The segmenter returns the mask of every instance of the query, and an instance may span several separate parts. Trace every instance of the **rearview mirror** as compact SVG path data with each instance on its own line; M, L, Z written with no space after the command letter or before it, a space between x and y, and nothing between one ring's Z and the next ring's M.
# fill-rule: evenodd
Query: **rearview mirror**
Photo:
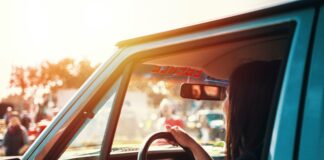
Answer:
M201 84L190 84L186 83L181 85L181 93L180 93L182 98L194 99L199 100L213 100L220 101L225 100L226 96L226 88L222 86L211 85Z

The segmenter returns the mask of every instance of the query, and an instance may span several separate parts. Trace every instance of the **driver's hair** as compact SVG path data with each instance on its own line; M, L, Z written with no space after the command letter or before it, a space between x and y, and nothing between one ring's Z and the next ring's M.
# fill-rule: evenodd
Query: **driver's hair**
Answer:
M277 79L280 61L265 62L263 61L257 61L244 64L240 66L231 74L229 92L229 105L226 112L227 125L226 134L226 160L243 159L260 159L265 133L267 126L268 115L272 102Z

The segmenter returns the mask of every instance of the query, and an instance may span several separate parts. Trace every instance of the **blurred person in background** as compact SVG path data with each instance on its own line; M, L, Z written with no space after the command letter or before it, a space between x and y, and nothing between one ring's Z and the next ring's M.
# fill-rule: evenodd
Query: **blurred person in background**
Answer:
M161 131L166 129L167 125L169 127L179 126L178 127L184 128L184 123L182 119L178 116L175 113L175 104L171 101L165 98L160 102L159 109L160 118L157 121L157 129ZM154 145L160 145L158 146L164 145L168 145L169 143L169 142L163 139L160 139L155 141Z
M12 114L13 110L13 109L10 105L8 108L7 106L6 114L4 116L5 122L7 126L9 123L9 119Z
M199 136L203 144L204 143L209 143L207 142L211 140L211 136L210 135L212 130L208 123L208 120L206 115L200 115L199 118L199 125L200 123L199 131L199 135L201 136Z
M6 132L4 135L4 140L3 144L5 151L5 155L8 156L20 155L24 153L27 150L28 146L28 137L26 129L22 126L18 112L13 111L8 119L9 119L9 124Z
M42 104L39 104L37 114L36 112L35 121L37 123L45 119L47 119L48 116L46 111L47 107L48 101L46 101Z
M23 110L21 116L21 123L25 128L27 131L29 130L31 122L32 122L32 120L30 116L26 110Z
M184 128L184 123L182 119L178 116L175 113L175 104L171 101L167 99L163 99L160 104L159 113L160 111L160 117L158 120L158 127L160 130L164 130L166 126L178 126L182 128Z

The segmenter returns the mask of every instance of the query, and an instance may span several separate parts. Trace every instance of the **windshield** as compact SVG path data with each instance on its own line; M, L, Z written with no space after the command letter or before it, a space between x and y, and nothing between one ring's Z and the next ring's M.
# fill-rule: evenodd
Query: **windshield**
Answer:
M224 101L211 101L187 99L180 97L181 84L186 83L213 84L220 84L224 85L225 80L219 80L209 76L201 70L187 67L162 66L147 64L139 64L134 69L129 83L117 128L112 148L111 154L128 152L133 151L137 151L142 144L145 138L154 132L165 131L166 125L174 126L178 126L182 128L191 135L208 151L210 155L217 156L224 154L225 146L225 120L223 114ZM177 147L171 145L166 141L162 139L155 141L150 148L150 150L161 150L176 149Z

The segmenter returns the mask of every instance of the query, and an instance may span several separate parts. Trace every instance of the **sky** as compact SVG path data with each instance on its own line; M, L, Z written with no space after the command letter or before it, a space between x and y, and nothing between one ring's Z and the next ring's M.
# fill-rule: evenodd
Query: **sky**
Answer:
M282 3L287 0L244 0L240 1L236 0L134 0L57 0L53 1L41 0L0 0L0 97L4 96L8 90L9 79L12 66L35 66L45 60L57 61L60 59L67 57L78 59L86 58L90 60L94 63L102 63L112 55L117 48L114 45L121 40L177 28L208 21L257 9L266 7L275 3Z

